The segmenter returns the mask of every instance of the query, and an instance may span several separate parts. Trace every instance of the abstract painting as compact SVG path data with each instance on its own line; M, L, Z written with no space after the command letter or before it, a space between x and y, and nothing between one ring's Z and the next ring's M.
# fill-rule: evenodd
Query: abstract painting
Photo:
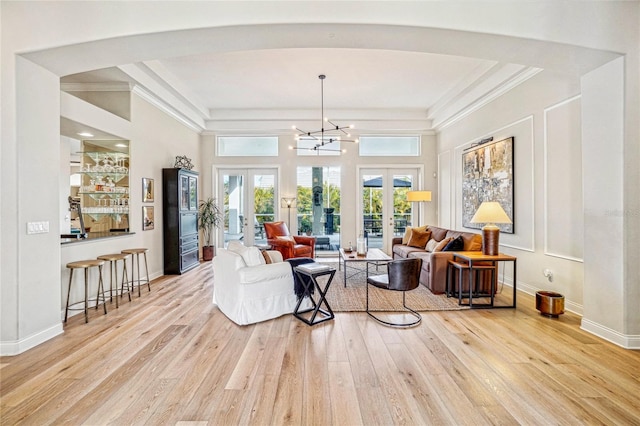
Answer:
M474 146L464 151L462 158L463 162L462 169L462 216L463 226L467 228L481 229L484 224L471 224L471 220L481 203L485 201L495 201L499 202L513 223L509 224L497 224L501 231L507 233L514 233L513 188L513 146L514 138L510 137L496 142L490 142Z

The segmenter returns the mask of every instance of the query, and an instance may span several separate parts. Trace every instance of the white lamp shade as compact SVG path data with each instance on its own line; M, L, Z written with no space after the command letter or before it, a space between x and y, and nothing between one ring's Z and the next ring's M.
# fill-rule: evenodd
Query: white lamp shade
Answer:
M288 208L292 208L296 207L297 201L298 200L294 197L282 197L281 200L281 207Z
M498 202L483 202L478 209L469 223L487 223L491 224L500 223L512 223L511 219L508 216L504 210Z
M412 202L414 202L431 201L432 197L431 195L431 191L408 191L407 194L407 201Z

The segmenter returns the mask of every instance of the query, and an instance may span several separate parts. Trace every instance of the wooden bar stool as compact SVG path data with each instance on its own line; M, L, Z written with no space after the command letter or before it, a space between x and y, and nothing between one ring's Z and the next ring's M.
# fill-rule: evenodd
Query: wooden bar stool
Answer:
M70 274L65 313L64 323L67 323L68 313L69 310L75 310L71 306L83 303L83 307L85 316L85 323L88 323L88 304L90 300L88 298L88 280L89 268L94 267L98 267L99 277L98 288L95 303L96 303L95 308L98 309L98 305L100 301L100 294L102 294L102 299L104 310L104 314L107 314L106 301L103 284L102 269L104 262L103 260L92 259L86 260L71 262L65 266L70 269ZM84 301L78 302L71 304L69 303L71 287L73 278L73 273L75 269L84 269Z
M119 308L118 295L118 283L117 264L119 260L123 261L123 272L120 295L121 298L124 293L124 286L126 281L127 286L129 301L131 301L131 291L129 284L127 270L127 260L128 254L120 253L113 253L115 254L110 254L98 256L97 259L100 260L109 261L110 279L110 302L113 302L114 284L115 282L116 308Z
M122 254L132 255L132 275L131 283L133 288L134 283L137 283L138 291L138 296L141 296L140 290L141 282L146 281L149 291L151 291L150 284L148 269L147 258L146 254L148 250L147 248L135 248L131 249L126 249L121 251ZM144 259L146 275L146 280L142 280L140 274L140 254L144 254ZM135 274L136 268L137 263L137 280ZM136 258L133 258L134 254Z

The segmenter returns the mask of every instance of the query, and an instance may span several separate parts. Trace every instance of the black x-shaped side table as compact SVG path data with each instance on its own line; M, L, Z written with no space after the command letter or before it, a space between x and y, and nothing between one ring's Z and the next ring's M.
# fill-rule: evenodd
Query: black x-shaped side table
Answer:
M334 314L326 299L326 295L336 271L334 267L326 270L314 272L306 271L299 267L295 267L294 272L304 287L304 294L298 301L294 310L293 315L300 320L311 326L329 320L334 319ZM312 304L312 307L301 311L299 309L301 304L305 297L308 297ZM323 289L318 282L317 278L325 275L329 275ZM314 285L319 295L317 302L310 290ZM304 314L312 312L308 319ZM322 303L326 306L326 310L321 307ZM321 313L320 317L317 313Z

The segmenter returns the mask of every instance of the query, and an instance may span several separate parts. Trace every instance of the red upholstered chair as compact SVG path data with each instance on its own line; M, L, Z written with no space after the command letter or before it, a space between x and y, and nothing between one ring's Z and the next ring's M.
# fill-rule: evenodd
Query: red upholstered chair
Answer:
M315 258L315 248L316 238L309 236L295 236L290 235L286 222L280 221L278 222L264 222L264 228L266 233L267 243L271 245L272 249L279 251L284 259L303 257Z

